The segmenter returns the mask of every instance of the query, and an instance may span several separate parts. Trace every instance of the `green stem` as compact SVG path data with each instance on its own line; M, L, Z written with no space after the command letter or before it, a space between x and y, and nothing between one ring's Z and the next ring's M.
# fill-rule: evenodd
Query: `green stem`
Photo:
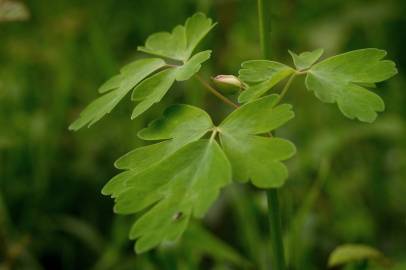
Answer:
M278 191L277 189L271 189L266 192L268 204L268 214L270 229L270 234L272 249L271 248L272 262L272 270L285 270L286 268L284 251L282 230L281 229L281 215L279 206ZM271 6L271 0L258 0L258 10L260 39L262 54L265 59L271 59L271 18L270 14ZM293 80L294 76L292 75L281 94L280 99L284 96Z
M205 88L207 90L210 92L225 103L226 104L234 108L235 109L239 107L239 106L220 93L220 92L215 89L200 76L199 75L195 75L196 77L199 81Z
M272 269L277 270L284 270L286 269L283 240L282 237L281 220L281 216L279 204L278 193L278 189L273 188L267 191L268 212L268 216L270 227L270 236L272 248Z
M299 73L293 73L289 78L287 82L281 92L278 99L278 103L283 99L289 89L289 88L292 83L294 79L298 74Z
M259 25L259 29L260 41L262 53L264 58L269 59L271 58L271 23L271 18L270 14L271 8L271 1L269 0L258 0L258 9Z

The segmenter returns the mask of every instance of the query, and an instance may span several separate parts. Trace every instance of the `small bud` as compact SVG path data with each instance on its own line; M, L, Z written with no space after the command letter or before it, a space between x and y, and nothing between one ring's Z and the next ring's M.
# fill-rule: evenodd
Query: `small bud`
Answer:
M224 94L232 94L242 90L243 88L243 84L236 76L232 75L218 75L212 79L218 89Z

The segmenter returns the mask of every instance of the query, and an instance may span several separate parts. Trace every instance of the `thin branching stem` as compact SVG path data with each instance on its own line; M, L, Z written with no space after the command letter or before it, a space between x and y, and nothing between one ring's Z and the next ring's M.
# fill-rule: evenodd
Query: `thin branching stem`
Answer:
M297 75L297 73L293 73L289 78L287 82L281 92L278 99L278 103L283 99L290 87L294 79Z
M223 95L203 79L200 75L196 74L195 76L204 87L204 88L210 92L225 103L235 109L239 107L239 106L229 99Z
M281 92L278 99L278 103L283 99L290 88L291 85L293 81L296 77L300 75L307 74L307 72L305 71L295 71L289 78L287 82Z
M210 137L210 141L213 141L214 140L216 136L218 131L217 127L216 127L212 129L212 133Z

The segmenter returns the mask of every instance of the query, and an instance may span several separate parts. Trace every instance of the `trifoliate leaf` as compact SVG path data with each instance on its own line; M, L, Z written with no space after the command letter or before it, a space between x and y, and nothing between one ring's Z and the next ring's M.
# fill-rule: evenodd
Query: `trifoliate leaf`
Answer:
M127 93L135 86L150 74L162 67L166 64L163 60L155 58L147 59L138 60L128 65L122 69L120 74L107 81L99 90L100 93L109 92L98 98L91 103L81 112L80 117L69 126L69 129L73 130L77 130L86 125L90 126L99 120L105 115L111 112L112 110Z
M280 63L272 61L264 60L253 60L242 63L242 67L239 72L239 77L242 81L248 85L248 86L240 95L238 99L240 103L243 103L251 101L263 95L278 83L293 73L294 69L290 68L290 67Z
M209 50L205 50L207 51L200 52L196 54L192 57L183 65L177 68L177 73L176 80L179 81L184 81L189 79L196 73L200 70L201 66L201 64L209 59L211 55L211 51Z
M326 103L337 103L340 110L345 116L351 119L358 118L360 121L372 123L376 118L378 113L384 110L384 104L381 98L374 93L364 88L365 84L372 84L383 81L395 75L397 72L394 61L382 60L386 55L385 51L377 49L361 49L334 56L314 65L308 72L306 79L306 88L314 92L317 98Z
M202 39L214 26L211 19L207 18L203 13L198 13L187 19L185 25L179 25L175 27L171 33L167 32L162 32L156 33L148 37L144 47L138 47L138 50L151 54L160 56L184 62L188 60L196 46Z
M360 244L346 244L337 247L334 251L330 254L328 264L329 267L335 267L346 264L358 261L367 260L372 260L382 264L383 265L387 265L388 261L381 252L369 246Z
M199 139L214 126L208 114L199 108L187 105L174 105L165 110L163 117L150 123L148 127L139 132L139 137L145 140L165 140L165 141L150 145L138 148L126 154L115 162L115 166L120 169L127 169L131 172L124 172L111 179L105 186L101 192L105 195L111 195L116 198L125 188L124 182L127 178L148 168L155 165L169 156L185 145Z
M148 109L154 104L160 101L170 88L174 82L176 78L177 73L177 69L173 68L169 68L158 73L152 76L145 80L136 87L133 91L132 96L132 100L140 102L135 106L131 118L133 119L140 115Z
M190 58L193 51L202 38L209 32L214 25L211 20L201 13L197 13L186 21L185 26L179 26L175 27L172 33L162 32L151 35L147 40L145 47L139 47L140 50L153 54L185 62L182 66L168 68L170 67L161 59L154 58L136 61L122 68L119 74L113 77L107 81L99 88L98 92L104 95L95 100L84 110L76 121L70 125L69 129L73 130L77 130L86 125L90 126L99 120L105 115L109 113L128 92L135 87L132 95L132 99L139 102L134 109L132 115L132 120L143 113L155 103L159 102L169 89L175 80L180 81L188 80L193 75L200 70L202 63L210 57L211 51L205 51L198 53ZM163 67L167 67L167 69L156 74L145 80L137 88L136 86L149 75Z
M281 161L288 159L295 153L295 148L292 143L284 139L264 137L259 135L269 132L279 127L295 116L291 109L291 105L285 104L275 106L279 99L279 95L270 95L244 105L233 112L224 120L218 128L221 142L223 148L232 165L234 178L239 181L247 181L249 178L255 186L262 188L278 187L282 185L287 177L287 170Z
M231 169L227 159L215 140L201 140L187 145L165 160L146 170L129 178L126 182L127 189L116 198L115 210L119 213L135 213L152 206L133 226L130 233L130 239L138 239L135 249L139 253L148 250L162 242L176 240L184 231L191 216L202 217L218 196L221 188L231 181Z
M316 49L316 50L309 52L305 52L301 53L298 55L293 52L289 50L289 54L290 54L293 60L295 67L299 70L303 70L308 68L312 66L322 55L324 51L323 49Z

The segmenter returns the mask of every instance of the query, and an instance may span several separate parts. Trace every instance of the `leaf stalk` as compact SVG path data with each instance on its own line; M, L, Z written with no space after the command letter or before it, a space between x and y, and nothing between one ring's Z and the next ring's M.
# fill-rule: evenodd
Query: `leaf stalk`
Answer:
M239 106L229 99L223 95L218 91L215 89L200 76L201 75L196 74L195 76L204 87L204 88L210 92L225 103L235 109L239 107Z

